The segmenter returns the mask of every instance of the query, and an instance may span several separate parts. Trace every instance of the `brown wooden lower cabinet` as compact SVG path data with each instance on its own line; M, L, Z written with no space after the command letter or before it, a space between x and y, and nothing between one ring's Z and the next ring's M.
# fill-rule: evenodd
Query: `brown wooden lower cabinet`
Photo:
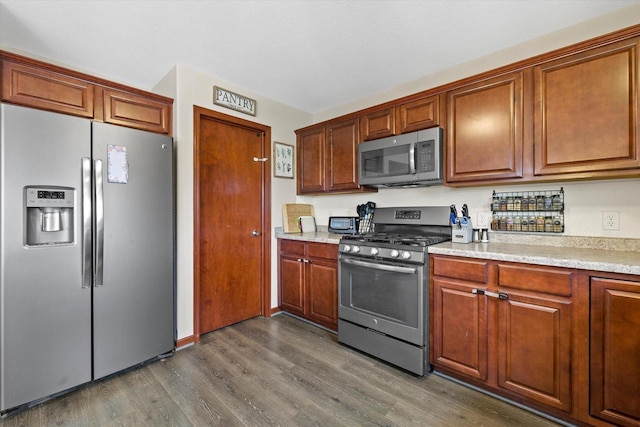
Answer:
M454 280L438 277L433 278L433 347L433 365L446 368L483 382L488 381L488 332L489 318L487 308L486 297L471 292L480 285L476 283Z
M279 305L281 309L309 320L332 330L337 330L338 316L338 245L326 243L307 242L297 240L279 239Z
M436 370L559 418L591 425L607 425L640 426L640 281L616 279L622 275L608 274L611 278L593 276L597 273L573 269L436 255L432 255L431 362Z
M590 412L592 416L623 426L640 426L640 282L591 277L591 299L590 314L591 318L590 349Z

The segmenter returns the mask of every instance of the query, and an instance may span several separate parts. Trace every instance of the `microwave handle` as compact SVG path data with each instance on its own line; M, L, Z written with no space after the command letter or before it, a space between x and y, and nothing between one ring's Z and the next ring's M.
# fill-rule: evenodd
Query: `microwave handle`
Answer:
M416 174L416 147L417 143L411 143L410 145L409 158L410 174Z

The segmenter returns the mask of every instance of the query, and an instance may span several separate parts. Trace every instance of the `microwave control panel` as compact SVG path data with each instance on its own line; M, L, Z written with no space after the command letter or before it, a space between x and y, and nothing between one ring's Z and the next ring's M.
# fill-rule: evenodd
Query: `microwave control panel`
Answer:
M429 141L418 142L418 164L417 166L418 172L430 172L434 171L436 167L435 156L435 143L434 139Z

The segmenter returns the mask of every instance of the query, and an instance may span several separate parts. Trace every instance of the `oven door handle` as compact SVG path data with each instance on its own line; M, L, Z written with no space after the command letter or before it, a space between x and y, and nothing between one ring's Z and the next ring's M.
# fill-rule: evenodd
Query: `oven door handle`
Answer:
M342 258L341 262L348 264L369 268L391 272L401 273L408 274L416 274L418 269L414 268L397 266L392 266L384 264L379 264L347 258Z

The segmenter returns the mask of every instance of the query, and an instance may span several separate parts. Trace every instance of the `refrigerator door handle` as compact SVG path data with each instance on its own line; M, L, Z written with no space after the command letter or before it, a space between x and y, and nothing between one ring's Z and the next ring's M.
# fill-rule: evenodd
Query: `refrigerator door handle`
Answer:
M82 288L91 288L92 275L92 257L91 234L92 230L91 213L92 206L91 179L91 159L87 157L82 158L82 249Z
M103 285L103 266L104 244L104 209L102 164L102 160L95 160L94 168L95 180L95 225L96 229L95 240L95 277L94 286L99 287Z

